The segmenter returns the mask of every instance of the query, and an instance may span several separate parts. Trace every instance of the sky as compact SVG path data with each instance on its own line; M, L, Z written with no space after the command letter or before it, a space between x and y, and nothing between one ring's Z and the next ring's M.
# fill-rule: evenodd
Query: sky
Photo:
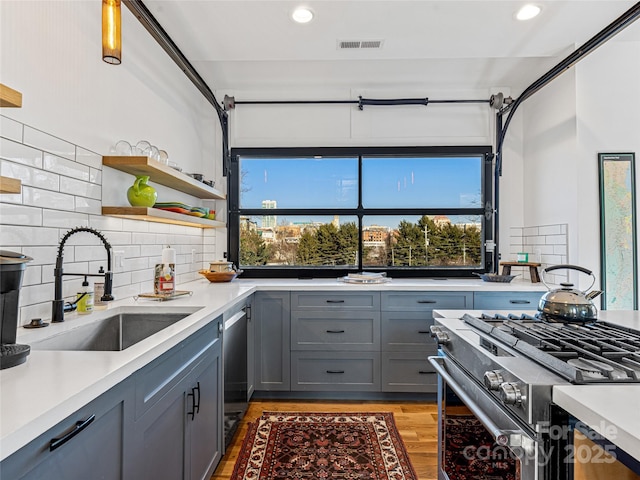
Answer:
M471 207L480 205L482 159L478 157L450 157L446 158L411 159L373 158L363 160L363 207L368 208ZM289 159L241 159L241 169L243 173L243 190L241 202L241 208L261 208L263 200L276 200L278 208L357 208L357 158Z

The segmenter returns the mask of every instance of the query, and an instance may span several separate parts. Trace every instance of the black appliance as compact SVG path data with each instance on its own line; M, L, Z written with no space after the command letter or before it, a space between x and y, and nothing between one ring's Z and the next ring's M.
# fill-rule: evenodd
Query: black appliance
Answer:
M30 350L30 346L16 344L16 339L19 311L19 296L23 275L26 265L32 258L20 253L4 250L0 250L0 369L10 368L25 362Z
M245 308L225 320L225 326L223 339L224 401L224 425L225 447L228 447L248 407L247 346L247 314Z

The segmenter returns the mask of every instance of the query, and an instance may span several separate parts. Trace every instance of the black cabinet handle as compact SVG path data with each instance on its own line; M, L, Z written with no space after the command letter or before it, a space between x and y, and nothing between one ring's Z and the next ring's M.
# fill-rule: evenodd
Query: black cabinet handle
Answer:
M344 300L326 300L326 303L344 303Z
M326 333L345 333L345 330L326 330Z
M421 330L417 332L420 334L431 334L431 331L427 331Z
M326 373L331 374L343 374L346 372L343 370L326 370Z
M434 300L433 300L417 300L417 303L422 304L434 304L438 302Z
M435 372L432 371L419 371L418 373L422 375L423 374L431 374Z
M191 411L187 412L188 417L189 415L191 416L191 420L193 421L195 417L195 399L194 388L190 391L192 392L187 394L187 397L191 397Z
M510 304L530 304L531 302L527 300L509 300Z
M70 440L77 435L91 424L95 419L95 414L91 414L86 420L77 421L73 429L61 437L51 439L50 442L49 450L53 451L61 446Z
M196 400L194 395L194 409L195 413L199 413L199 411L201 395L200 383L198 382L197 381L197 385L193 390L197 391L197 400Z

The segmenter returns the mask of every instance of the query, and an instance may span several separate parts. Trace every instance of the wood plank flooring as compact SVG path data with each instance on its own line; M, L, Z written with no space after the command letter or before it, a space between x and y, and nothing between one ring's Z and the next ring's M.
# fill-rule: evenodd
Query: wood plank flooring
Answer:
M420 480L437 480L437 404L433 402L384 402L364 401L343 402L315 401L311 402L272 400L267 401L257 400L251 402L248 410L230 446L213 475L212 480L226 480L230 479L248 427L248 422L255 421L264 411L319 412L392 412L398 429L407 448L411 462Z

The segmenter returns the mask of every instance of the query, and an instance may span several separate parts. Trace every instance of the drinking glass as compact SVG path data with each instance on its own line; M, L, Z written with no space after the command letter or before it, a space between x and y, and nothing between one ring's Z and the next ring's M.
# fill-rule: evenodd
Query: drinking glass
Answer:
M119 140L115 145L115 151L116 155L121 156L128 156L132 155L132 147L130 143L124 140Z

